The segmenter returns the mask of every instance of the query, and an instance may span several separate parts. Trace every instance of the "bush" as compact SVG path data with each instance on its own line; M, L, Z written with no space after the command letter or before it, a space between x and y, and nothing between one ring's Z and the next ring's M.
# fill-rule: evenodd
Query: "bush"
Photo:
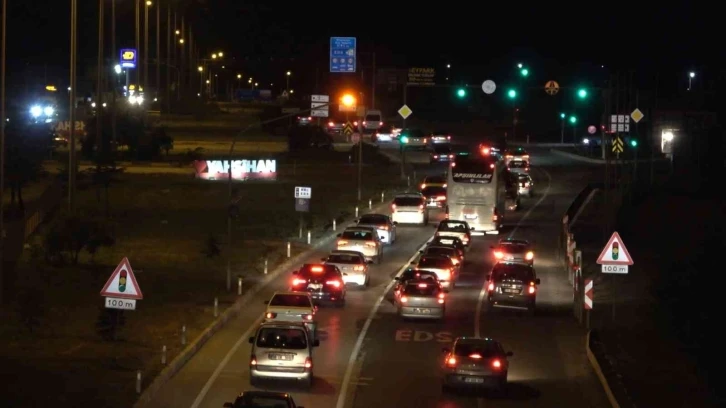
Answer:
M68 258L72 264L76 266L81 251L86 249L93 257L101 247L114 245L115 241L109 232L106 225L96 220L79 216L66 216L61 217L51 225L43 240L43 246L45 250L46 260L55 265L63 265Z

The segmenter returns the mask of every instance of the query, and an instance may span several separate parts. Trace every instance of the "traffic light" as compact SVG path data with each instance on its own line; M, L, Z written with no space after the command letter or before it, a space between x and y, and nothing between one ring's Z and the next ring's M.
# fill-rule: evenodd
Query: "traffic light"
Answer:
M631 139L630 142L631 147L636 148L638 145L638 141L634 139Z
M529 70L526 68L522 68L520 71L521 76L523 77L527 77L529 74Z
M577 94L578 98L583 99L584 99L587 97L588 93L586 89L582 88L578 90Z
M400 138L400 142L403 144L407 144L409 142L409 138L407 136L403 136Z
M577 122L577 118L574 116L570 116L569 120L571 124L575 124Z
M560 113L560 117L561 119L565 119L566 118L566 114L564 113Z
M515 99L517 95L517 94L516 90L512 89L510 89L507 94L510 99Z
M460 98L464 98L466 95L466 90L463 88L459 88L457 91L457 96Z

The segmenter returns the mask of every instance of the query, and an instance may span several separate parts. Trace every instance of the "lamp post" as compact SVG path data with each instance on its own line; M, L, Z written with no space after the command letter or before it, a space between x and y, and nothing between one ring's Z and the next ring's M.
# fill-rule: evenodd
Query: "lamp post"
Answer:
M144 89L148 89L148 59L149 51L148 53L149 33L149 9L152 5L152 0L147 0L145 4L146 6L144 9L144 60L143 85Z
M695 72L691 71L690 73L689 71L688 78L689 82L688 83L688 89L686 90L690 91L692 87L692 80L695 78L696 74Z
M1 44L0 79L0 306L3 302L4 276L3 262L4 256L4 240L5 236L4 223L4 198L5 176L5 128L6 122L5 101L6 82L5 84L6 74L6 34L7 12L7 0L2 0Z
M564 144L564 140L565 124L566 114L564 113L560 113L561 123L561 144Z
M290 81L291 71L287 71L286 74L286 87L285 91L288 92L289 92L289 87L290 87L289 83Z

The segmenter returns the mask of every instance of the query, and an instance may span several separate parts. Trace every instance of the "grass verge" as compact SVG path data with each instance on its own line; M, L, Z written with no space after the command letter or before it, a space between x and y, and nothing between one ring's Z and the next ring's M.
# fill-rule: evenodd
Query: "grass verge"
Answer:
M3 400L7 406L84 406L129 407L136 400L135 379L137 370L142 371L145 385L163 368L160 361L162 347L167 346L169 362L181 349L181 328L186 325L187 341L192 341L213 319L213 301L219 299L219 314L232 304L237 295L225 289L227 256L231 261L233 276L243 275L248 289L261 277L266 257L271 269L284 258L286 241L292 241L293 256L308 247L297 238L299 216L294 210L293 189L298 185L313 187L312 212L305 217L306 226L316 238L330 228L334 217L340 222L351 219L356 200L356 168L346 163L343 157L324 161L315 156L314 161L298 159L294 166L283 160L278 167L279 182L235 184L240 196L240 217L233 223L233 246L226 245L227 184L192 179L187 176L121 174L108 191L109 212L107 218L104 194L87 185L78 191L78 211L85 216L102 219L115 239L115 245L101 248L94 256L82 250L77 265L52 265L44 258L40 236L33 241L18 266L20 278L16 283L14 300L2 312L3 325L0 329L0 360L13 376L6 380ZM104 303L98 292L123 256L128 257L145 297L137 303L137 310L123 313L125 322L115 341L103 340L96 327ZM377 165L364 167L364 199L371 197L380 201L381 190L397 187L398 166ZM211 236L217 242L222 254L210 258L203 253ZM33 392L41 384L43 392Z

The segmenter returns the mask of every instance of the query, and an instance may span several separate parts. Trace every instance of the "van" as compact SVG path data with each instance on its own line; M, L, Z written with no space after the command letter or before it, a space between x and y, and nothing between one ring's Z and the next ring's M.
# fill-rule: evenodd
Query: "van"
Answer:
M368 110L365 116L361 125L363 130L378 130L383 124L382 112L379 110Z
M307 388L312 388L313 382L313 348L319 346L319 340L313 339L303 323L289 322L267 322L260 325L254 335L247 340L252 345L250 360L250 386L257 386L262 379L275 380L287 380L302 381Z

